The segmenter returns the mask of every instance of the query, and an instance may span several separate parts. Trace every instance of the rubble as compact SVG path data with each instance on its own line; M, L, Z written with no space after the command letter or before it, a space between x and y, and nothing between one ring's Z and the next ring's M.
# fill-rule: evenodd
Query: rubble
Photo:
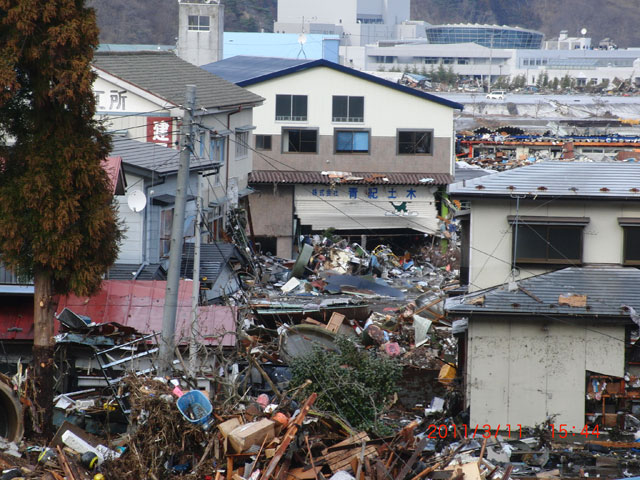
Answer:
M469 425L457 365L456 335L465 328L464 320L448 321L443 312L443 298L457 287L458 256L454 245L444 252L427 244L400 256L384 245L369 251L358 244L318 237L309 239L303 260L290 261L273 257L255 257L261 274L246 272L243 295L229 298L241 311L235 347L209 346L196 378L189 376L179 354L171 377L155 377L155 337L117 324L96 324L67 310L59 319L58 358L68 362L72 347L91 352L85 359L74 357L91 387L82 389L77 380L62 382L55 403L58 434L48 443L31 439L0 442L1 478L110 479L309 480L459 479L556 478L600 475L616 478L640 472L634 433L640 429L640 421L633 414L618 415L605 408L603 399L632 400L640 383L634 374L623 380L593 375L586 395L603 409L593 415L587 434L567 437L552 429L553 419L533 430L509 425L509 430ZM2 377L15 402L29 405L28 370L14 382ZM367 393L370 403L360 404L357 395L370 388ZM302 369L298 366L312 358L325 359ZM567 294L569 305L581 299Z

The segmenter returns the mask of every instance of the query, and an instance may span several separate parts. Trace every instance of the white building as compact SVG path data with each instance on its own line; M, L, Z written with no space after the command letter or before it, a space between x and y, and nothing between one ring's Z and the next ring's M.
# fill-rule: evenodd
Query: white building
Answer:
M123 196L120 207L120 219L128 226L117 263L132 264L155 263L167 258L175 192L180 124L186 99L186 84L196 85L196 110L193 115L197 124L191 162L191 168L211 174L193 180L186 211L195 212L195 197L200 190L204 205L208 207L207 222L212 232L211 238L216 239L224 225L225 213L248 194L248 174L252 170L253 154L249 148L253 119L253 107L261 104L263 99L259 96L211 74L181 59L169 52L110 52L95 54L93 68L97 75L94 85L94 91L97 101L97 117L105 121L109 131L120 138L154 143L162 146L161 150L129 146L117 149L117 155L121 157L125 165L134 166L137 172L125 167L128 197L136 190L148 200L144 212L131 210Z
M256 110L254 117L256 126L254 168L250 176L250 185L257 191L249 197L255 238L281 256L290 257L298 235L333 228L341 234L360 236L406 233L439 235L436 202L439 189L452 180L454 159L453 115L462 105L323 60L292 64L293 60L273 59L260 70L253 68L259 59L248 57L236 57L203 67L224 78L230 78L266 100L264 105Z
M177 54L180 58L198 66L221 60L223 56L224 7L219 0L179 0L179 16Z
M410 0L326 0L321 2L313 0L278 0L277 15L277 20L274 24L274 31L281 33L341 34L343 46L366 45L380 40L396 38L400 38L401 24L410 19ZM404 26L405 29L415 29L415 25Z

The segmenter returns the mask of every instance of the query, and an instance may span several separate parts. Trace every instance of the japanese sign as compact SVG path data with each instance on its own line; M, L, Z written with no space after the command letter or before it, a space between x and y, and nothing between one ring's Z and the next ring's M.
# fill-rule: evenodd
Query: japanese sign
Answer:
M170 147L172 142L172 119L169 117L146 117L147 123L147 142L157 143L165 146Z

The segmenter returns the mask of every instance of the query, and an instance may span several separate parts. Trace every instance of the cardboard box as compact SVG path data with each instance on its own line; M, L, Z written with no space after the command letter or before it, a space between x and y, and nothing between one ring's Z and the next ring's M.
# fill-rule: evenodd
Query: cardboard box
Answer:
M606 427L615 427L617 426L617 422L618 416L616 413L605 413L603 420L603 426Z
M228 437L231 432L238 427L242 425L240 421L237 417L235 417L222 423L217 426L224 439L223 444L224 451L226 454L228 447Z
M237 427L229 433L228 440L235 452L240 453L247 450L253 445L261 446L265 440L268 442L275 438L275 422L268 419L262 419L262 420L245 424Z

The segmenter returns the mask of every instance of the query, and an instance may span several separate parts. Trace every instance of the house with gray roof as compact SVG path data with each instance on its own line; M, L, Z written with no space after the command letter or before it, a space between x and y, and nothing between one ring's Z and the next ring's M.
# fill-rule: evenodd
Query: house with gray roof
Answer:
M252 138L254 108L264 101L260 96L193 65L166 51L96 52L92 65L95 73L94 89L97 105L97 117L103 120L114 137L113 155L122 157L128 189L120 205L121 217L127 227L118 263L130 265L159 262L163 264L167 262L179 159L179 130L186 100L187 85L196 85L195 109L192 113L195 123L190 162L191 168L185 229L186 242L193 239L196 197L201 196L205 209L205 223L210 232L204 240L216 241L225 227L226 213L231 209L244 204L249 193L248 176L253 166ZM143 200L145 209L131 208L128 200L133 197Z
M458 371L463 383L471 424L535 426L552 417L555 425L577 434L588 424L591 428L616 425L616 412L628 410L640 393L624 376L628 373L634 378L639 377L640 297L640 249L640 164L633 162L573 162L549 161L450 184L448 191L452 198L459 201L462 251L461 281L468 287L465 295L448 299L445 308L458 333L459 360Z

